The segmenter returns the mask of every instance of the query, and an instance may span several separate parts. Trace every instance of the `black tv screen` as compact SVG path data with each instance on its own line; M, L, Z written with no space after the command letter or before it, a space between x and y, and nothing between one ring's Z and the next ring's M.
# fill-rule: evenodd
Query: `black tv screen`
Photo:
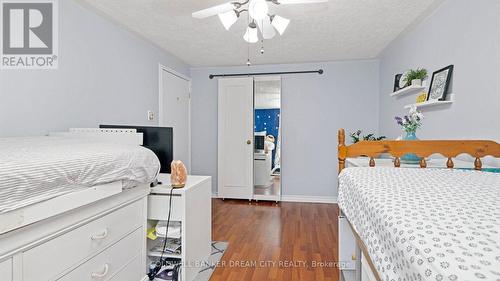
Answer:
M171 173L171 169L170 165L173 159L173 127L158 127L126 125L99 125L100 128L136 129L138 132L143 133L143 146L151 150L156 154L160 161L161 167L160 173Z
M254 149L257 150L264 150L265 148L265 136L263 135L255 135L254 138Z

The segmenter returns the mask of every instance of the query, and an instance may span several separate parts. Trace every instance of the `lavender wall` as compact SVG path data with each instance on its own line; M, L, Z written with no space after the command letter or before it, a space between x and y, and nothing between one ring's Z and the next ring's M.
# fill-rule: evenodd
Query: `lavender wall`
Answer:
M120 26L79 5L73 0L59 1L59 70L0 70L0 136L14 136L41 135L51 131L65 130L70 127L93 127L101 123L137 124L152 125L158 124L157 120L147 121L147 110L158 112L158 64L161 63L189 76L189 66L175 57L156 47Z
M335 200L337 195L337 130L343 126L348 132L359 128L369 131L376 131L378 126L378 60L368 61L331 62L304 64L274 65L247 67L192 68L191 73L192 83L192 172L196 174L212 175L213 179L213 188L216 193L217 180L217 79L210 80L207 75L214 73L265 72L307 70L323 68L326 72L322 75L314 74L286 75L282 76L282 192L285 197L295 196L308 197L327 200Z
M394 138L402 133L395 124L393 117L406 112L403 108L404 104L415 103L416 94L399 98L389 97L393 85L394 75L410 68L423 67L432 72L450 64L455 65L453 84L451 91L455 96L455 102L451 105L426 109L422 110L426 116L423 128L417 133L421 138L430 139L487 139L500 140L500 126L498 122L500 115L500 85L498 81L500 74L500 0L447 0L427 18L413 29L390 44L380 56L380 132Z

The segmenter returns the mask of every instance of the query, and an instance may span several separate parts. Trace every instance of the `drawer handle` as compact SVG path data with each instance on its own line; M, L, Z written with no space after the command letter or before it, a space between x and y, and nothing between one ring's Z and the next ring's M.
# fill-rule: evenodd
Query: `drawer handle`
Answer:
M95 272L91 274L91 277L94 278L101 278L107 275L109 270L109 266L107 263L104 265L104 269L102 273L97 273Z
M108 235L108 231L109 230L105 229L104 230L101 234L93 235L91 237L92 240L101 240L107 237Z

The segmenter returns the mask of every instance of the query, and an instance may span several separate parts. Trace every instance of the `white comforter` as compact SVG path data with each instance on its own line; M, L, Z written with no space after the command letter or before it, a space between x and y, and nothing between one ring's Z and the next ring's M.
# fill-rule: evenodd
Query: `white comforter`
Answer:
M0 213L6 212L71 192L106 183L122 181L124 187L131 187L141 183L152 182L159 172L159 160L153 152L146 148L138 146L94 142L58 137L33 137L29 138L0 138Z
M347 168L339 175L339 206L356 230L365 244L382 280L500 280L500 174L470 171L439 169L351 168Z

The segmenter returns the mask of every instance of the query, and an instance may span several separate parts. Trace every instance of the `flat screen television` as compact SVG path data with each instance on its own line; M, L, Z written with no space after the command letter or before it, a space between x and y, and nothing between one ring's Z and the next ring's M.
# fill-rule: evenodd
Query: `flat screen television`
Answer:
M145 126L123 125L100 125L99 128L113 128L124 129L128 128L137 130L137 132L143 133L143 146L153 151L159 159L161 167L160 173L171 173L171 169L170 165L173 159L173 127L159 127Z
M255 135L254 138L254 150L264 150L265 144L265 135Z

